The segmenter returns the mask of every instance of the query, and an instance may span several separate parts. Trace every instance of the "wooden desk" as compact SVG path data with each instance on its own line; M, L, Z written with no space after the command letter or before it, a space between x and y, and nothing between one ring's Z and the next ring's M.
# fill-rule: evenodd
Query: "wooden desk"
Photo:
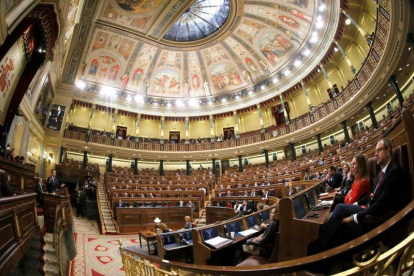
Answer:
M206 209L206 224L209 224L214 223L218 221L222 221L227 220L237 215L234 210L233 208L223 207L211 206L207 206Z
M142 207L136 208L123 207L121 208L116 208L117 216L117 222L119 229L119 233L135 233L155 229L155 225L154 220L157 216L163 222L171 229L179 229L183 227L185 223L184 218L186 216L191 216L192 211L190 207L154 207L146 208Z
M148 250L148 254L151 255L150 250L150 243L153 242L153 244L156 240L156 235L154 231L148 230L143 230L138 232L140 245L140 248L142 248L142 240L140 239L144 239L147 243Z
M60 209L63 225L63 229L66 230L68 226L71 215L71 208L70 197L68 193L66 189L57 190L56 194L43 193L44 201L44 217L46 229L47 233L53 233L54 231L55 220L57 215L56 210ZM60 206L60 208L57 207Z

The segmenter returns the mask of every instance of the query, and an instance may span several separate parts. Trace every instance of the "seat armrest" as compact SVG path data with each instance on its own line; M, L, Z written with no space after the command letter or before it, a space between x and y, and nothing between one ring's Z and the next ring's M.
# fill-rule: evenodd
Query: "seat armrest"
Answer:
M383 223L392 217L398 212L396 211L392 211L379 215L373 215L375 216L367 215L365 218L364 223L367 224L379 224Z

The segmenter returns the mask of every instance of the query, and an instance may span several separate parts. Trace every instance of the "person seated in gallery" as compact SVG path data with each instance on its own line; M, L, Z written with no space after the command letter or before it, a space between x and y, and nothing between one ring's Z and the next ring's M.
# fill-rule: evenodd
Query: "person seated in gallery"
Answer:
M265 204L263 203L258 203L256 208L258 212L259 211L262 211L264 208Z
M242 205L240 208L240 214L243 215L247 215L252 213L253 212L253 208L252 204L248 203L247 200L243 200Z
M376 177L370 194L361 199L355 204L338 204L333 211L321 232L319 238L310 244L307 251L311 254L323 251L356 238L368 232L378 226L381 223L366 223L366 216L380 216L388 212L394 212L402 209L407 203L406 196L409 192L409 187L404 181L404 172L401 168L392 158L392 143L389 139L383 138L377 142L375 154L377 165L381 167L381 170Z
M340 203L353 204L358 201L367 196L370 192L371 186L368 173L367 163L366 159L364 155L359 155L354 157L351 163L352 169L352 173L356 176L351 187L347 194L345 196L338 199L337 200L335 196L335 201L338 205Z
M15 149L13 148L9 149L6 149L6 153L5 151L6 156L5 157L10 160L12 161L16 161L15 156Z
M192 229L192 225L193 225L191 221L191 217L190 216L186 216L184 217L185 221L185 225L184 228L180 229L183 230L188 229Z
M268 189L263 189L262 192L262 200L268 200L269 196L269 192Z
M243 247L243 250L248 253L267 257L271 255L272 248L266 249L261 246L269 244L274 245L276 239L276 235L279 230L278 205L276 207L271 209L270 218L270 224L266 226L260 226L259 228L265 229L264 232L257 237L249 239Z
M325 182L330 188L339 188L342 182L342 175L339 171L338 173L337 170L335 166L331 166L329 169L329 177L326 177Z
M121 207L125 207L125 205L121 199L120 198L118 202L115 202L115 208Z
M10 186L10 182L11 180L10 175L6 172L2 172L4 173L0 176L1 188L1 196L16 196L16 194L15 194Z

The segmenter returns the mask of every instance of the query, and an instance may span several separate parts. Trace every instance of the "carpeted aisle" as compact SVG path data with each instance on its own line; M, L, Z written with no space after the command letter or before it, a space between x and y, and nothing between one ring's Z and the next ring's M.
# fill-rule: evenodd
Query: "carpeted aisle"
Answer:
M72 263L71 272L71 276L79 276L124 275L121 256L119 250L118 240L122 238L123 247L131 248L136 251L145 253L147 246L144 240L141 249L139 246L139 240L137 235L100 235L98 229L97 223L86 219L75 218L75 235L77 251L78 253L75 259Z

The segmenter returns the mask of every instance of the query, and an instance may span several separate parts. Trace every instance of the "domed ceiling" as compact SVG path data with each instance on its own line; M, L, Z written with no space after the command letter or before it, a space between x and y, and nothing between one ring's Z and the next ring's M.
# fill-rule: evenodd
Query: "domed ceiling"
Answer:
M86 50L75 81L86 83L90 95L104 98L112 95L122 104L122 100L129 105L135 98L143 109L149 103L155 103L160 110L165 107L165 111L172 109L177 102L197 102L187 107L203 111L198 105L217 101L220 105L217 110L234 109L235 106L247 106L272 97L294 85L314 69L331 45L339 20L339 4L326 4L324 0L275 0L253 1L231 0L107 0L101 2L90 40L85 44ZM227 99L235 101L230 108ZM206 107L205 112L212 113L211 107ZM262 88L252 96L258 86Z

